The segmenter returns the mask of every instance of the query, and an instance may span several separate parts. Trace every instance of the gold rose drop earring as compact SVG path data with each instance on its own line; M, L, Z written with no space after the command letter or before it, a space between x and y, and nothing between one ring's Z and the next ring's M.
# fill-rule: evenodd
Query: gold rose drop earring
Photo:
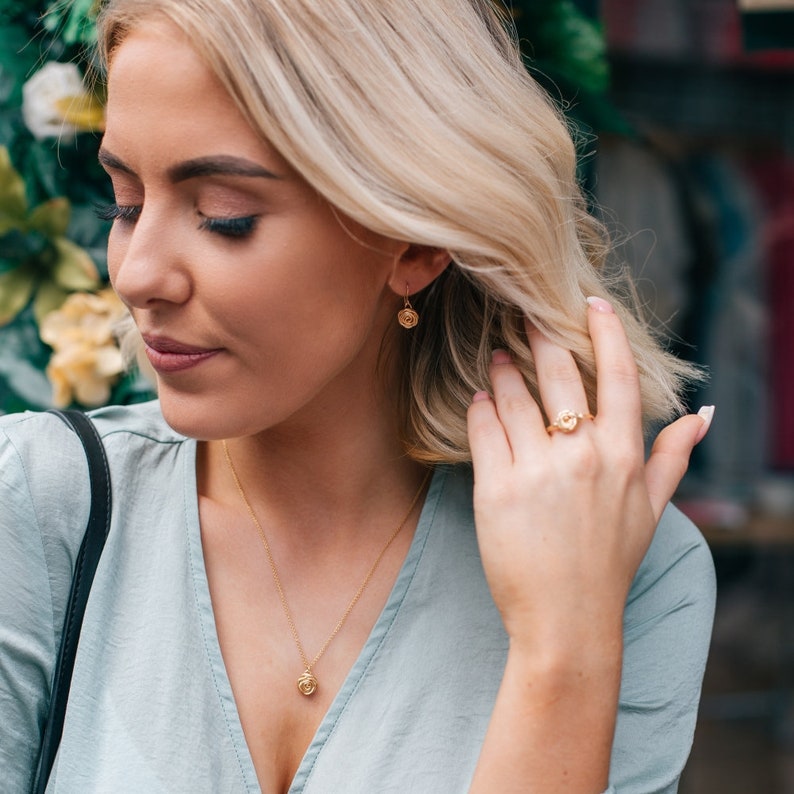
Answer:
M406 283L406 292L404 298L404 307L398 312L397 316L399 324L404 328L409 329L415 327L419 321L419 316L417 312L412 306L410 302L408 293L409 287L408 283Z

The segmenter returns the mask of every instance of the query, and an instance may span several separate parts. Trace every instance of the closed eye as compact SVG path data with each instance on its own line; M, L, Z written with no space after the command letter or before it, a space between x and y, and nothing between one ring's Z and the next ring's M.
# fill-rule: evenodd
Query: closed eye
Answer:
M231 238L243 238L251 234L255 230L259 216L248 216L221 218L202 217L199 227L200 229Z

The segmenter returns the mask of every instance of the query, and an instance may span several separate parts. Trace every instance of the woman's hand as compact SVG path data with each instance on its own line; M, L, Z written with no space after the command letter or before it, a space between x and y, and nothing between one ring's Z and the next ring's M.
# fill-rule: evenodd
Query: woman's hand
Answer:
M495 351L491 371L494 399L483 393L476 395L469 412L469 432L475 475L474 501L477 532L488 583L512 641L565 642L576 622L595 631L620 626L623 607L632 579L650 543L659 517L687 468L690 452L708 428L701 416L685 416L666 428L659 436L646 463L644 458L639 381L635 362L620 320L606 301L592 298L587 314L597 367L597 414L593 419L579 372L571 353L550 342L532 327L527 328L545 414L552 419L565 409L583 415L572 432L548 432L541 412L507 353Z
M623 611L631 582L649 546L659 518L686 469L691 450L707 431L711 410L682 418L662 430L646 462L641 422L640 386L636 364L619 318L605 300L589 298L588 319L597 368L597 414L593 417L574 357L530 327L526 328L536 368L543 411L531 396L507 352L495 351L491 371L493 394L477 393L467 416L474 468L474 504L477 533L486 577L511 642L502 683L472 785L471 792L599 792L606 789L621 675ZM549 431L543 413L553 422L562 410L581 415L571 432Z

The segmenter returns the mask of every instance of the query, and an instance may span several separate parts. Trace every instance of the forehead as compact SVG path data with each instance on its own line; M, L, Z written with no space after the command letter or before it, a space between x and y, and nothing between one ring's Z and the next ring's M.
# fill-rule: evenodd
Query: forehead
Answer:
M127 101L136 96L141 103L149 96L168 93L181 110L198 96L205 95L213 102L231 103L231 99L217 78L180 30L168 21L157 18L131 29L114 50L108 72L108 105L118 105L120 98Z
M137 159L139 155L147 154L159 160L186 159L224 152L263 161L282 170L285 164L274 150L250 124L220 81L178 28L164 20L156 19L131 30L113 52L108 72L108 92L105 146L124 159Z

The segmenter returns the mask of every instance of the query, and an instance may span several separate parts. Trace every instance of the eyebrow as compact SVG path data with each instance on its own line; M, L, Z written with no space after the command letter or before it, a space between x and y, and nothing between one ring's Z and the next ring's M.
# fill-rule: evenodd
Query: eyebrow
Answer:
M219 175L274 179L280 179L278 175L247 159L229 155L216 155L191 159L173 166L166 171L171 183L176 183L195 178ZM105 167L135 176L133 170L119 158L106 149L100 148L98 155L99 162Z

